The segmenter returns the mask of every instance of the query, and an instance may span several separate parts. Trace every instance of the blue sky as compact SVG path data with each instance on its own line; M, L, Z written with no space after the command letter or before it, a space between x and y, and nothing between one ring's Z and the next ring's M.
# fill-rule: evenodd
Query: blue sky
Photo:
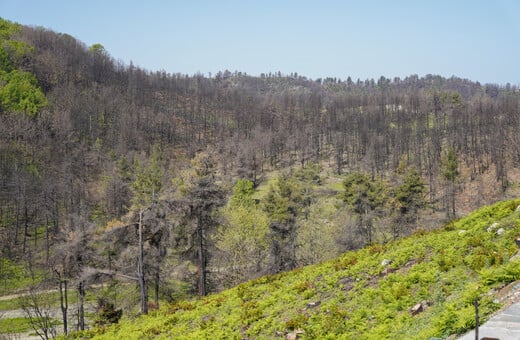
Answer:
M213 1L191 0L178 1L88 0L0 0L0 17L26 25L40 26L71 35L88 44L101 43L115 59L133 63L152 71L160 70L192 74L196 72L215 73L220 70L241 71L252 75L280 71L287 74L293 72L312 78L331 77L361 79L399 76L437 74L448 77L454 75L485 83L520 84L520 0L430 0L368 0L364 1L302 0Z

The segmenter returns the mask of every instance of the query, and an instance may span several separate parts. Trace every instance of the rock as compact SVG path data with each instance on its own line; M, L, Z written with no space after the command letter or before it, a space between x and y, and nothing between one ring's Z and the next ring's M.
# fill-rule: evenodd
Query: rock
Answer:
M504 228L501 228L497 230L496 233L497 235L501 235L504 234L505 230Z
M414 259L413 259L409 261L403 266L406 267L410 267L416 264L416 260Z
M460 230L458 233L459 236L461 236L465 234L466 232L466 230Z
M381 262L381 266L385 267L392 263L392 260L386 259L385 259Z
M313 308L319 306L321 303L321 301L317 301L315 302L311 302L306 305L310 308Z
M304 331L300 329L298 329L293 332L287 334L286 339L287 340L295 340L299 338L299 335L304 333Z
M387 267L388 268L385 268L381 271L380 276L385 276L391 273L395 272L395 269Z
M411 315L414 316L424 311L424 308L422 303L418 303L410 309Z
M518 208L515 209L515 212L520 212L520 205L516 207Z
M490 233L494 231L494 230L498 228L499 224L496 222L494 223L490 226L487 228L487 232Z

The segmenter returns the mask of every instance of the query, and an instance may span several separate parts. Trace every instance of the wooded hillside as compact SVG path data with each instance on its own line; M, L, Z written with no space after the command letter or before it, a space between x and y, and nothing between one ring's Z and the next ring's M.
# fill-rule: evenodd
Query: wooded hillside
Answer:
M37 272L53 281L72 281L81 295L87 284L115 279L123 275L141 284L141 297L152 289L157 297L173 300L186 292L203 294L252 278L330 259L346 250L407 235L417 228L428 228L468 210L518 193L520 154L520 93L515 86L480 83L454 77L448 79L435 75L359 80L331 78L313 80L297 74L266 73L256 77L240 72L223 71L211 76L175 74L147 70L115 60L99 43L89 47L69 35L33 27L25 27L0 19L0 251L6 276L11 266L23 266L25 274Z

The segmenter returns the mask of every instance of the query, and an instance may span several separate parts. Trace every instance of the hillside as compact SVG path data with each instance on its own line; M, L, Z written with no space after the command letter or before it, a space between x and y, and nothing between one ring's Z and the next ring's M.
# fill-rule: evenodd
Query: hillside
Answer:
M382 245L374 244L358 251L348 252L336 259L325 263L301 268L281 274L265 276L199 300L180 301L163 307L147 316L125 321L108 329L88 331L88 335L98 339L203 339L284 338L287 333L296 331L302 339L332 338L399 339L424 339L459 334L474 326L474 299L479 297L481 313L484 317L501 307L496 301L496 289L520 278L520 262L514 255L519 251L514 239L520 234L520 199L482 208L433 232L418 232L407 238ZM425 310L412 313L411 309L418 304Z
M127 316L147 312L148 305L211 294L261 276L290 286L282 272L330 260L347 251L387 242L422 231L430 231L479 207L520 196L520 91L509 84L483 84L473 80L433 75L370 79L311 79L295 73L266 72L256 76L225 70L213 75L171 73L149 70L115 60L99 43L89 46L67 34L0 20L0 258L1 296L26 291L41 292L61 287L59 298L77 295L79 316L68 324L73 308L48 306L62 312L63 331L88 327L94 322L83 313L85 300L114 304ZM301 295L316 295L323 305L300 314L283 315L277 330L284 331L295 317L294 328L321 310L332 310L318 291L328 283L317 279L306 269L315 284L299 278ZM348 282L347 273L336 279L353 292L363 283L379 287L372 275L383 270L351 256L370 271L356 273L358 281ZM250 304L249 287L241 294L246 311L242 317L242 333L254 332L252 325L263 309ZM384 245L361 250L374 265L382 261ZM473 240L477 262L492 260L485 247ZM424 246L424 261L439 249ZM346 308L338 311L352 320L358 319ZM129 292L115 289L123 280ZM399 305L404 316L409 306ZM424 265L418 260L410 269ZM414 285L406 283L404 292Z

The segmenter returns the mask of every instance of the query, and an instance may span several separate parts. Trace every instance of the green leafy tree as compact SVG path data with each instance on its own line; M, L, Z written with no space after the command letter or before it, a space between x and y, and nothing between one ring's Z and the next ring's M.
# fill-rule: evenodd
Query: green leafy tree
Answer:
M408 227L417 221L418 215L418 211L426 205L424 184L415 168L411 168L405 176L402 184L395 188L393 198L393 205L397 215L393 230L393 237L396 238L400 235L403 227Z
M228 205L221 211L227 222L219 230L217 247L224 251L226 259L225 265L228 269L226 275L226 279L231 285L235 285L239 283L252 278L262 273L266 265L266 254L268 250L268 244L269 222L266 213L260 209L260 208L252 198L254 191L252 181L239 179L233 189L233 194Z
M40 109L48 105L47 99L42 91L38 86L36 77L32 74L21 70L17 68L17 64L32 51L27 43L19 41L13 39L13 35L20 29L20 26L0 18L0 111L7 112L24 113L34 118Z
M134 159L134 164L135 178L132 184L134 195L132 202L135 208L139 210L144 208L157 199L162 187L162 180L164 175L164 171L161 163L162 157L162 153L159 147L155 146L149 160L148 165L144 166L138 159Z
M309 207L308 216L300 220L296 240L297 245L296 250L297 261L299 265L307 265L314 264L329 260L337 256L346 249L341 244L346 235L345 226L345 215L337 208L341 205L341 201L335 197L328 197L313 204Z
M4 86L0 85L0 106L3 111L19 113L25 113L31 117L34 117L39 110L47 105L47 100L44 94L37 86L36 78L31 73L14 70L9 73L2 75L0 72L0 80L4 82Z
M359 217L359 231L365 236L368 243L372 243L373 239L373 220L380 215L381 211L388 199L386 187L380 179L372 180L366 174L358 172L353 172L346 175L343 184L345 191L341 194L341 198L348 204Z
M457 156L453 148L448 148L443 157L442 162L442 176L446 184L445 189L446 190L445 201L447 218L454 218L456 215L456 209L455 205L456 191L457 187L456 187L458 176L459 178L458 160Z
M278 179L275 185L271 186L269 191L263 203L263 208L269 217L270 239L270 244L272 261L271 270L274 273L294 269L297 264L296 250L297 244L298 218L308 218L309 210L313 200L313 181L319 182L316 176L313 175L313 171L305 170L297 171L293 174L287 173L282 174Z
M242 206L248 206L254 204L252 197L255 191L253 182L249 180L245 179L239 179L233 188L233 195L231 198L231 205L235 207Z
M283 271L290 270L296 267L296 221L297 207L295 203L297 192L293 182L288 175L283 175L277 182L276 186L271 186L263 204L263 208L269 218L270 240L270 249L272 260L270 267L271 272L276 273Z
M89 47L89 51L95 53L105 53L105 49L103 45L99 43L95 43Z

